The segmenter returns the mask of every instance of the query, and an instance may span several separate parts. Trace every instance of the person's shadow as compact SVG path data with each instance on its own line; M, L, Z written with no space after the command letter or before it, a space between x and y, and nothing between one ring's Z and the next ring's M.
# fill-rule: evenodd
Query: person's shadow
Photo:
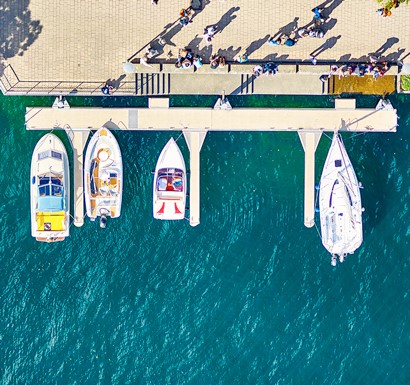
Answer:
M402 48L400 48L395 52L389 53L388 55L384 56L383 57L384 61L391 62L396 62L400 60L400 56L404 53L406 49Z
M332 37L326 40L326 42L324 43L313 51L312 51L311 55L315 57L327 50L333 48L336 44L339 38L340 40L341 36L341 35L336 36L338 37Z
M241 7L232 7L231 9L226 12L216 24L214 24L210 25L205 28L205 33L209 27L214 26L215 30L216 30L215 34L222 32L237 16L233 14L241 9L239 8Z
M280 28L279 29L272 37L275 40L280 38L283 36L289 36L298 29L298 23L299 17L295 17L295 19L291 22L284 26Z
M324 34L325 34L332 29L333 29L337 22L337 19L331 18L332 19L328 19L323 23L321 24L319 28L323 30Z
M392 38L388 38L386 42L379 48L375 51L371 53L369 53L369 56L381 57L383 54L395 44L399 42L399 39L395 37L390 37Z
M343 0L326 0L316 7L319 8L324 8L324 9L321 13L323 17L328 18L335 8L342 4Z
M258 50L262 45L266 43L269 38L270 35L266 35L266 36L260 39L253 41L246 49L245 53L248 57L249 56L254 52Z
M220 57L225 57L226 60L230 61L240 52L241 48L241 47L236 48L238 49L233 49L233 46L228 47L230 48L224 49L219 49L217 53L217 55L222 56Z

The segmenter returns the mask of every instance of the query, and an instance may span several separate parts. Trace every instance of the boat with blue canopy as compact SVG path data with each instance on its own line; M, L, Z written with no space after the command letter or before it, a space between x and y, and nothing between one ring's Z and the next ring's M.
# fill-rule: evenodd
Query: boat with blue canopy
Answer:
M47 134L40 139L33 152L31 166L31 223L32 235L37 241L46 242L55 242L64 240L69 234L69 202L70 192L69 169L69 164L66 150L60 139L55 134Z

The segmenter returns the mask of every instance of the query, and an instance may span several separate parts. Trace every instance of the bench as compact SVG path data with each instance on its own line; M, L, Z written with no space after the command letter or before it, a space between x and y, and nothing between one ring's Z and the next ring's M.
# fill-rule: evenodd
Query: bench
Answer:
M285 74L296 74L297 72L297 66L295 65L280 64L282 65L278 65L278 73Z
M170 63L166 63L162 64L162 72L165 73L171 73L182 74L193 73L194 71L194 65L192 65L188 68L178 68L176 67L174 62Z
M258 64L248 64L250 63L241 64L237 63L239 64L229 64L229 73L232 74L247 74L252 73L253 68Z
M203 64L203 66L199 68L196 69L195 73L202 74L227 74L229 71L229 67L226 63L226 65L222 67L218 66L216 69L212 69L209 64Z
M328 74L330 71L330 65L319 65L307 64L305 65L299 65L298 72L298 73L305 74Z
M136 73L159 73L161 69L160 66L160 64L154 64L148 63L151 67L146 66L138 63L139 64L134 64L135 72Z

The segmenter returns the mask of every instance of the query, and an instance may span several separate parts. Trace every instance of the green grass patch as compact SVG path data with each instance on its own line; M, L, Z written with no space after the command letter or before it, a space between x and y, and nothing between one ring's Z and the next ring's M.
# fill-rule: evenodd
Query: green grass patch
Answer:
M397 8L400 4L408 4L409 0L375 0L379 3L386 9L390 12L393 8Z
M401 78L401 87L403 91L410 91L410 75L402 75Z

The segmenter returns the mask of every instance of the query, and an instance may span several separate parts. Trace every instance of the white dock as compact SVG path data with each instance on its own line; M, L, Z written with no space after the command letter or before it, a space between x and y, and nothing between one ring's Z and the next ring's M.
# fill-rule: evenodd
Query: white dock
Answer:
M83 170L84 150L89 134L89 130L85 131L83 130L77 131L66 129L66 132L70 139L72 145L73 151L73 158L74 180L74 220L73 222L75 226L79 227L83 226L84 222L84 201Z
M184 136L190 151L190 220L190 225L195 226L199 225L200 221L200 151L206 135L206 132L184 132Z
M118 108L73 108L67 109L37 108L26 109L26 130L43 130L70 127L74 129L89 129L96 130L105 125L108 129L131 130L172 130L183 131L187 130L200 131L300 131L333 131L338 130L342 131L365 132L371 131L380 132L396 132L397 120L396 110L378 109L358 109L354 108L300 109L240 108L228 110L215 110L211 108L140 108L136 109Z
M315 201L314 203L315 195L314 196L315 188L314 190L315 182L315 153L316 149L321 137L322 132L298 132L305 154L305 162L304 179L305 177L304 194L305 198L304 203L304 225L307 227L314 227Z
M251 108L223 109L201 108L169 108L168 98L149 99L149 108L86 108L82 107L65 109L45 108L26 108L26 130L65 129L77 133L82 130L87 133L84 137L74 135L73 145L75 156L75 188L76 194L75 217L75 226L81 226L83 222L82 154L89 130L96 130L104 126L110 129L127 130L174 130L183 132L190 151L190 223L193 227L200 223L200 151L207 132L212 131L294 131L298 133L305 151L305 185L304 224L308 227L314 226L314 213L315 151L323 131L380 132L396 132L398 116L395 109L389 104L382 103L373 109L356 109L355 99L335 99L335 108L315 109L289 109Z

